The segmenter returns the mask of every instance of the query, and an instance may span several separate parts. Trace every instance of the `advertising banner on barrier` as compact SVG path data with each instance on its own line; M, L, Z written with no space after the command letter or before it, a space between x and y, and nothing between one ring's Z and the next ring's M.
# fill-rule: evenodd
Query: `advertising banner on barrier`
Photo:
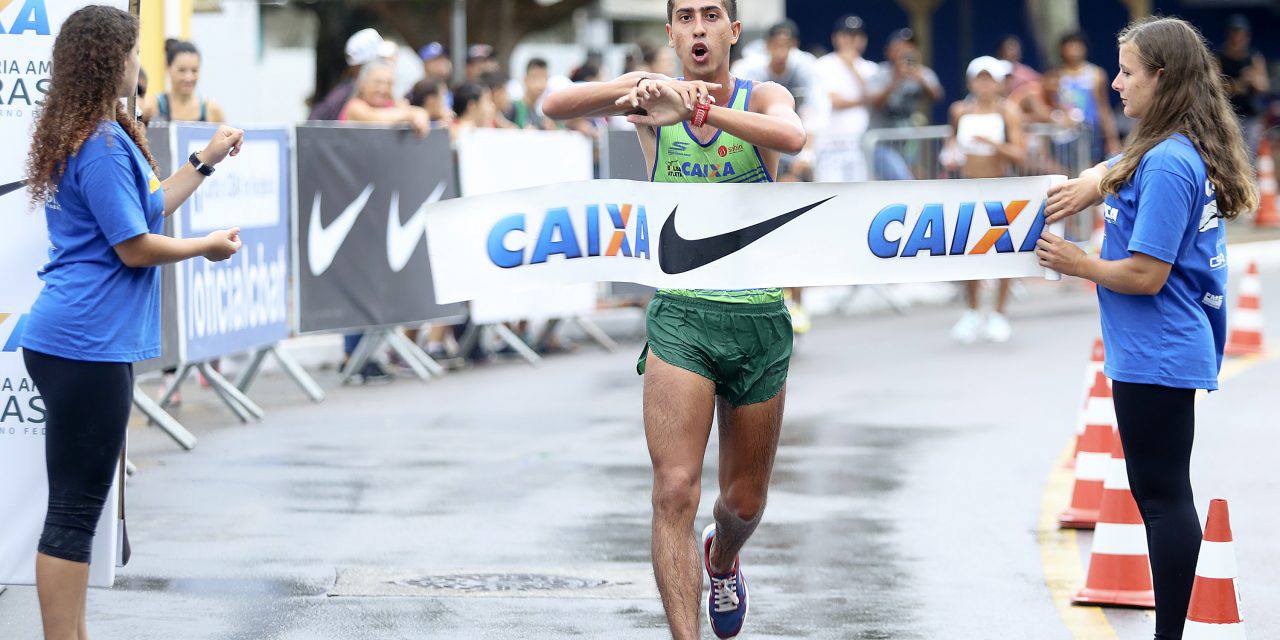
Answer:
M525 188L591 179L595 173L591 140L577 133L560 131L556 132L481 129L469 132L458 140L459 180L463 196L467 197ZM522 291L503 290L494 295L474 298L471 305L471 318L477 325L526 319L536 320L573 317L594 312L597 306L597 288L593 283ZM494 171L494 158L501 158L504 166L511 170ZM480 218L475 218L473 224L484 224ZM452 269L452 265L442 265L437 268Z
M611 179L624 179L648 182L651 178L651 168L646 162L639 139L635 131L630 129L609 129L601 136L601 153L603 173L602 178Z
M324 125L301 125L296 128L297 168L296 244L299 324L300 332L317 332L405 324L463 315L466 310L460 305L438 306L432 286L432 268L425 245L425 208L435 202L456 197L454 164L449 131L438 130L421 140L408 130Z
M218 230L241 227L242 249L229 260L217 263L198 258L178 264L179 339L183 362L201 362L241 351L267 346L290 336L288 288L290 280L290 230L291 190L290 127L247 127L239 155L219 165L214 175L206 180L176 213L178 237L197 238ZM206 146L216 127L211 125L173 124L174 158L185 159Z
M428 216L428 236L438 297L442 302L480 298L503 292L600 281L625 281L665 288L742 289L762 287L899 283L1046 276L1033 252L1044 225L1043 208L1049 186L1065 180L1061 175L1025 178L814 184L653 184L619 180L602 180L501 193L434 205Z
M134 367L135 375L143 373L177 367L180 362L178 335L178 315L176 271L178 265L170 264L161 267L161 327L162 355L156 358L136 363ZM157 175L167 177L173 173L172 148L168 125L160 124L147 127L147 138L152 155L160 169ZM169 216L165 222L165 235L176 236L175 216Z
M34 584L34 556L45 515L48 491L44 456L45 406L25 370L19 344L27 313L43 285L36 273L48 259L49 244L43 210L30 210L28 192L22 188L31 127L50 85L49 64L53 42L62 22L77 9L91 2L80 0L18 0L0 3L0 141L0 216L5 220L4 233L0 235L0 336L3 340L0 362L0 512L0 584ZM117 552L118 483L112 487L96 531L89 579L91 586L110 586L114 581ZM123 0L94 0L94 3L128 8Z

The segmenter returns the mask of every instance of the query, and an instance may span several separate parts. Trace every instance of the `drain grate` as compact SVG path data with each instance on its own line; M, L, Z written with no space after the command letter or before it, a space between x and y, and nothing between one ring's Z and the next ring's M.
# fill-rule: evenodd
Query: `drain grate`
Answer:
M399 584L434 590L445 590L467 592L501 592L556 591L598 589L616 585L607 580L548 574L524 573L470 573L466 574L439 575L396 581Z

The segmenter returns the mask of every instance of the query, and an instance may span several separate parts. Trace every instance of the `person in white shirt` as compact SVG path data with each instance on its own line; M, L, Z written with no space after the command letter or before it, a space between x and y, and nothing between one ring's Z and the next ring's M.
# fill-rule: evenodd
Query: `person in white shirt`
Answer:
M813 179L818 182L850 182L866 180L868 176L865 157L861 148L861 139L870 124L872 94L868 90L868 82L877 71L877 65L863 58L868 41L864 22L858 16L848 15L837 21L832 37L835 51L819 59L815 65L813 87L810 92L810 106L809 113L816 154Z

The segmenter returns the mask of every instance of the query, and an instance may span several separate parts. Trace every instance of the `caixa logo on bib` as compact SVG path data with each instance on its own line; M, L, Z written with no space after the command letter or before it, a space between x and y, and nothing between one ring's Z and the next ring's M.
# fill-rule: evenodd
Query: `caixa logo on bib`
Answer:
M947 211L942 204L926 204L907 232L908 205L902 204L889 205L880 211L871 223L868 234L868 245L873 254L884 259L915 257L925 250L931 256L987 254L993 247L997 253L1033 252L1044 228L1044 206L1043 202L1029 229L1015 248L1011 227L1030 202L1026 199L1007 202L961 202L954 213L957 220L950 238L947 234ZM970 249L970 238L976 211L980 208L985 212L990 228Z
M576 221L569 207L549 208L538 230L528 229L526 215L522 213L510 215L499 220L489 232L487 240L487 252L492 264L502 268L514 268L524 265L545 263L552 256L559 255L566 259L577 259L589 257L617 257L650 259L649 233L647 215L644 205L620 204L591 204L582 208L584 215Z

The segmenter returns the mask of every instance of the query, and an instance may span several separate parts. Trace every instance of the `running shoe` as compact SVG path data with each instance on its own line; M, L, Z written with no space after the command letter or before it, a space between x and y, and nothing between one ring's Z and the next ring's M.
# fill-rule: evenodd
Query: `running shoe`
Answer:
M971 309L965 311L961 318L953 327L951 331L951 335L953 339L962 344L973 344L978 340L980 331L983 329L983 319L981 314L977 311Z
M1011 326L1007 318L1002 314L993 312L987 320L984 332L986 339L994 343L1005 343L1010 340L1012 331Z
M786 305L790 314L794 334L798 335L805 334L810 330L812 325L810 315L803 306L788 299Z
M724 639L736 637L740 632L748 612L748 595L744 577L740 565L740 558L735 558L733 570L727 574L720 575L713 572L709 560L710 550L717 526L713 522L703 530L704 566L710 580L710 590L706 603L706 610L710 624L717 637Z

